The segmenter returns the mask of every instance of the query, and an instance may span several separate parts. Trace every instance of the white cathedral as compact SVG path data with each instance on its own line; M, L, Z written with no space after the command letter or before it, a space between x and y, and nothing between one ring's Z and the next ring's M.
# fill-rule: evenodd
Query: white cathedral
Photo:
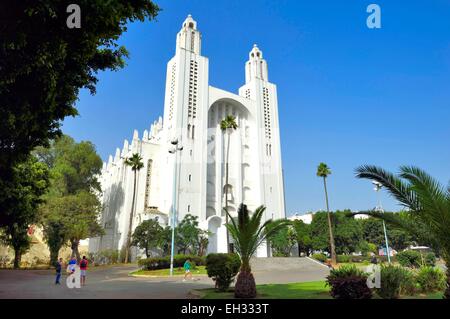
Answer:
M235 217L240 203L245 203L251 212L260 205L266 205L264 220L285 218L285 210L276 84L269 83L267 62L263 58L262 52L254 45L245 64L245 83L236 94L209 86L209 59L201 54L201 35L197 28L197 23L189 14L177 36L175 56L168 62L164 109L164 116L153 123L149 131L145 130L141 139L135 129L131 143L125 140L122 150L117 149L114 157L110 155L108 162L104 163L100 179L102 190L101 199L103 206L101 222L105 229L105 235L89 240L89 251L96 252L107 249L119 250L126 244L134 186L134 173L124 160L137 152L143 159L144 167L137 172L136 193L132 225L132 230L144 220L157 217L162 225L172 225L173 208L178 223L187 214L198 216L199 224L202 229L211 231L207 252L226 252L225 203L225 190L228 190L228 211ZM228 133L221 130L220 123L228 114L235 117L238 128ZM229 150L229 176L227 186L225 174L228 135L230 137ZM270 250L265 244L257 250L257 257L270 257ZM133 258L141 254L137 249L133 249Z

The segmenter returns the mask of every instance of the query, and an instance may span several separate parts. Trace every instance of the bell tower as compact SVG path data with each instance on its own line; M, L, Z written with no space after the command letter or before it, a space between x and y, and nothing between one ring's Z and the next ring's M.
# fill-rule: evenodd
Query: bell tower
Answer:
M179 32L177 36L176 51L178 52L180 48L192 52L198 55L201 55L201 35L197 28L197 22L191 17L190 13L183 23L182 28Z

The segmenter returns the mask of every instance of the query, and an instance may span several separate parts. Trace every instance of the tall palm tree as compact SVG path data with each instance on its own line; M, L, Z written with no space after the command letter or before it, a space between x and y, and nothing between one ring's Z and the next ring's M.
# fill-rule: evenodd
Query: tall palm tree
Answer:
M332 264L336 264L336 258L335 245L332 225L331 218L331 216L329 208L328 196L326 183L326 179L330 174L331 176L331 171L329 167L324 163L320 163L317 169L317 176L323 178L324 187L327 211L328 222L329 234L330 247L331 257L331 262Z
M250 259L254 254L256 250L265 239L289 224L287 220L279 220L275 222L268 220L261 225L261 220L266 207L262 206L257 208L251 217L246 205L241 204L238 210L238 216L236 222L225 208L225 211L231 222L226 224L227 228L234 240L237 253L240 257L241 261L241 268L235 286L235 297L240 298L252 298L256 297L256 286L254 278L251 272ZM271 227L266 226L271 225Z
M225 192L225 201L224 208L227 209L228 205L228 200L229 186L228 187L229 180L228 182L229 174L229 154L231 134L234 129L235 131L238 127L235 116L230 115L228 115L221 121L220 126L223 133L227 132L227 142L226 161ZM229 235L228 231L226 235L227 245L227 251L230 252ZM228 214L226 214L226 223L228 223Z
M132 224L134 216L134 210L136 193L137 179L137 174L140 169L143 168L144 164L142 161L142 157L137 153L133 153L131 157L126 159L125 162L126 165L131 167L131 168L134 173L134 182L132 202L130 215L128 231L126 244L125 251L125 263L129 262L130 249L131 243Z
M361 212L382 219L396 227L404 230L417 236L423 241L438 249L446 264L447 272L447 287L444 296L446 299L450 299L450 186L446 189L439 182L424 171L416 167L401 166L399 174L395 175L378 167L369 165L361 166L356 169L356 177L361 178L375 180L385 187L390 194L409 210L406 216L398 214L383 214L375 211Z

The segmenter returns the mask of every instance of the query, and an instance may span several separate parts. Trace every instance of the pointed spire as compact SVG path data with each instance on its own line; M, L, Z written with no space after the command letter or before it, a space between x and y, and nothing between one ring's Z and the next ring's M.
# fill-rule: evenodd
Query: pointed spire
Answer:
M114 160L115 163L119 162L121 153L121 150L118 148L116 148L116 150Z
M122 156L124 156L128 153L129 149L129 143L127 139L125 139L124 142L122 152Z
M143 135L143 140L148 140L149 138L149 134L147 130L144 130Z
M133 140L139 140L138 134L138 130L135 129L133 135Z

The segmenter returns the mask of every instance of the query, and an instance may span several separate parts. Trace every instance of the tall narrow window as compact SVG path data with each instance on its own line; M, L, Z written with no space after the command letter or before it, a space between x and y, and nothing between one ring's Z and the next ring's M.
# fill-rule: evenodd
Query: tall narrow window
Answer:
M194 130L195 126L193 124L192 126L192 138L193 140L195 135L193 134L195 133Z
M190 183L191 180L191 175L190 173L188 179Z
M190 205L188 205L187 211L190 212Z

